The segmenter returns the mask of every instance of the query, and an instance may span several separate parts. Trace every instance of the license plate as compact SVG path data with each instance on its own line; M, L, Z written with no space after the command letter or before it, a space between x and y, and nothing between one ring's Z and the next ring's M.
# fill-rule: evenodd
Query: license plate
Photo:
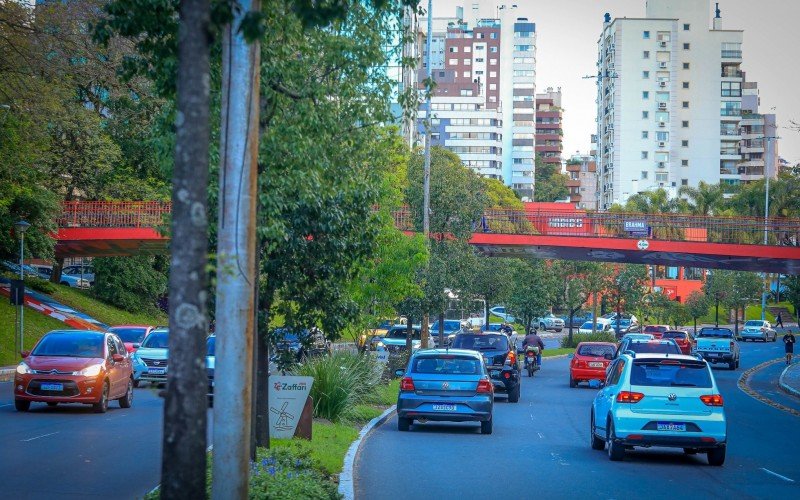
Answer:
M657 422L657 431L669 431L686 432L686 424L684 423L660 422Z
M589 362L588 365L591 368L601 368L603 367L603 363L601 362Z
M149 374L160 375L162 375L166 373L166 368L149 368L148 371Z
M718 357L719 355L719 353L715 353L711 352L713 353L708 353L708 356L713 357Z
M436 411L455 411L456 409L456 405L452 404L433 404L433 410Z
M59 383L44 383L39 387L44 391L63 391L63 384Z

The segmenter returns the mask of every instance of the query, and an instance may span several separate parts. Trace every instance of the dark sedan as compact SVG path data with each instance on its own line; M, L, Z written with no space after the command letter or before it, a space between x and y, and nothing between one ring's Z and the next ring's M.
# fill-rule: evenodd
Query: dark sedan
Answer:
M505 334L493 333L463 333L456 335L452 346L457 349L466 349L479 352L482 356L489 371L490 379L496 390L507 394L509 402L515 403L519 401L520 393L520 373L515 350Z

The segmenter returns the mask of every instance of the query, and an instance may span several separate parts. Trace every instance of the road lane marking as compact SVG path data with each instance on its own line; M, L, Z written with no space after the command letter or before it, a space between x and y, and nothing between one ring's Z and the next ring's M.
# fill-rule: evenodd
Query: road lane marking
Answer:
M537 432L538 436L538 437L543 439L543 435L539 432Z
M566 466L570 465L560 456L560 454L553 452L551 452L551 456L553 461L555 461L559 463L559 465Z
M763 468L760 469L769 474L779 478L785 481L793 483L795 482L794 480L779 474L767 469L762 467Z
M32 438L26 439L21 440L21 442L27 442L31 441L45 437L51 436L59 433L59 431L55 431L57 432L54 432L38 436Z
M11 406L14 404L12 403L8 404L6 404L0 405L0 408L4 407Z

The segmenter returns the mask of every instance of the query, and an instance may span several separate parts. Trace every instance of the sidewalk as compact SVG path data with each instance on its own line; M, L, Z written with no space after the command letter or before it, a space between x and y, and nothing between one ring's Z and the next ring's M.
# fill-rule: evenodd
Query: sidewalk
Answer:
M796 397L800 397L800 362L796 361L791 365L786 367L782 372L779 379L779 384L784 391Z
M15 371L16 371L16 366L8 366L4 367L0 367L0 382L7 382L13 380Z

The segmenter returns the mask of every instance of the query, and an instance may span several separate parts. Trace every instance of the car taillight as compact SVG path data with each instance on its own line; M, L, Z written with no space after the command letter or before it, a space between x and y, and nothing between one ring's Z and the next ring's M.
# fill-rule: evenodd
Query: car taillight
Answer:
M576 368L585 368L587 367L587 363L585 361L581 360L576 360L575 365Z
M401 391L415 391L415 387L413 381L410 377L404 377L401 381L400 387Z
M513 350L508 353L507 360L508 364L514 366L512 365L516 364L516 355Z
M714 395L703 395L699 397L705 405L710 406L723 406L723 399L721 395L718 394Z
M736 342L732 341L730 343L730 350L733 351L735 343Z
M643 393L625 391L621 391L616 397L616 401L622 403L630 403L634 404L638 402L643 399L644 395Z
M481 379L478 383L477 388L477 393L493 393L494 389L492 384L489 380L485 379Z

